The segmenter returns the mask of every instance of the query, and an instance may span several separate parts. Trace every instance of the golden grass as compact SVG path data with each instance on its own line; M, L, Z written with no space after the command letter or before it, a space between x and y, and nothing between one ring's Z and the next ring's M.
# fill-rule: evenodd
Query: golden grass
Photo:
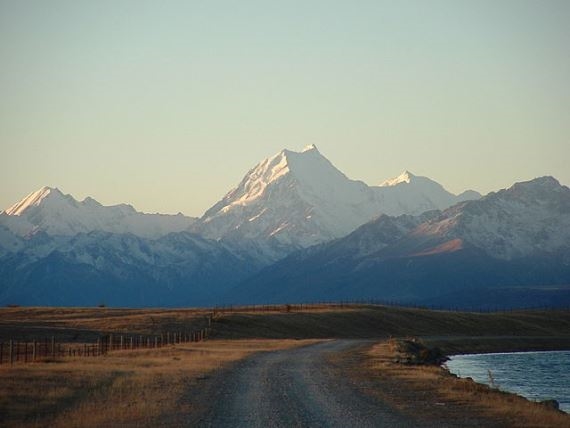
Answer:
M381 398L391 401L393 405L405 412L413 414L427 421L431 420L444 419L453 424L467 424L470 419L483 419L485 425L494 426L525 427L557 427L570 426L570 416L526 399L517 395L499 391L466 379L460 379L438 366L423 366L405 365L393 362L398 353L394 341L386 341L375 345L365 354L367 363L365 372L370 376L380 379L386 384L398 385L390 390L389 394L384 393Z
M167 347L155 350L122 351L109 353L106 357L67 359L57 362L0 368L0 425L4 427L34 426L43 427L157 426L163 424L176 426L184 415L193 412L193 402L187 391L220 368L256 352L280 349L307 344L313 341L277 340L242 340L238 341L209 341Z
M554 347L563 343L570 348L570 310L546 311L518 311L498 313L481 313L423 310L419 309L363 305L342 310L331 307L321 311L314 310L285 313L224 313L217 318L218 332L216 337L225 338L285 338L289 337L308 338L333 338L337 337L354 338L359 337L377 338L395 336L461 336L544 337L554 339Z
M199 324L203 327L212 311L203 309L120 309L98 308L0 308L0 337L16 333L28 336L52 333L61 336L73 337L98 332L127 332L141 334L154 334L171 331L182 331Z
M303 309L281 306L270 312L260 312L246 308L240 312L217 312L212 327L212 340L157 349L113 352L104 357L90 358L67 358L54 362L0 366L0 426L133 426L180 425L180 418L195 411L197 401L192 391L201 390L204 376L212 376L221 368L254 352L299 345L318 338L387 338L391 336L429 336L429 343L442 346L446 352L542 349L570 349L570 311L524 311L489 314L453 312L374 306L355 306L343 308L325 305ZM401 366L391 363L391 350L378 344L352 371L352 376L361 379L374 378L381 385L372 391L391 404L408 412L422 414L425 420L445 420L449 423L462 426L475 420L481 420L480 426L490 426L498 420L498 425L522 426L557 426L560 415L540 406L454 378L438 368ZM199 330L207 325L211 310L191 309L26 308L1 308L0 313L0 341L10 339L29 340L55 335L57 342L94 343L100 335L107 333L154 335L162 333ZM570 426L567 417L560 426ZM521 425L520 414L527 422Z

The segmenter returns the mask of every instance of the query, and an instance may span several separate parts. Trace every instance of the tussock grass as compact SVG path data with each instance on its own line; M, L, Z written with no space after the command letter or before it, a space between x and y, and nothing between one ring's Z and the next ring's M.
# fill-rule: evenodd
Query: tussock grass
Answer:
M379 338L414 336L448 341L447 345L439 343L445 351L451 351L452 346L456 347L455 351L469 351L474 345L474 341L468 338L475 338L479 341L484 338L489 338L482 347L494 345L506 350L557 349L570 349L570 311L517 311L501 313L481 313L438 311L378 306L361 306L346 310L340 310L333 308L323 311L305 311L286 313L234 313L220 314L217 318L214 337L227 339L244 338ZM464 350L458 349L458 339L465 339ZM511 345L513 349L506 349Z
M257 340L210 341L172 346L159 349L111 352L106 357L67 359L54 363L30 364L26 366L2 367L0 373L0 426L9 427L31 426L44 427L158 426L162 425L179 426L185 415L193 412L195 403L188 391L218 370L254 352L267 351L302 345L309 342L290 340L261 341Z
M570 426L570 416L566 414L546 407L517 395L500 391L467 379L460 379L438 366L405 365L394 362L400 348L395 340L378 343L365 352L365 372L370 376L391 387L376 390L376 394L381 394L383 399L388 401L405 412L415 415L423 420L430 421L444 420L453 425L469 426L471 425L521 427L557 427Z
M94 342L101 333L128 333L148 335L179 331L188 331L192 329L200 329L206 326L206 319L213 311L204 309L121 309L99 308L0 308L0 340L5 341L11 339L23 341L42 337L55 336L57 341L77 341Z
M445 352L472 352L544 349L570 349L570 311L521 311L485 314L357 305L346 308L326 306L299 310L294 307L267 312L251 310L216 311L211 340L156 349L112 352L106 356L94 358L67 358L11 367L0 366L0 426L66 426L178 426L186 415L195 413L200 402L196 394L219 370L255 352L299 345L326 338L356 338L423 337L428 344L440 346ZM427 421L444 421L455 426L570 426L567 419L556 419L564 416L521 399L455 378L437 367L403 366L390 362L394 351L387 341L355 360L350 375L359 382L376 381L369 391L404 411L420 415ZM169 332L197 330L206 326L211 310L189 309L29 308L1 308L0 313L0 339L30 340L55 335L57 341L93 343L101 334L111 333L154 335Z

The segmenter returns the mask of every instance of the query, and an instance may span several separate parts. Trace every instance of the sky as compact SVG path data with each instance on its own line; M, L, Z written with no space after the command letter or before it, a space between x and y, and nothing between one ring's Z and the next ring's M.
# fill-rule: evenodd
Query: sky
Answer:
M485 193L539 176L552 174L565 185L570 185L570 2L549 0L289 1L242 1L0 0L0 210L45 185L55 187L81 200L89 195L106 205L128 202L143 212L178 213L199 216L239 182L257 162L286 148L296 151L315 143L322 154L349 177L375 185L406 170L435 179L455 194L469 188Z

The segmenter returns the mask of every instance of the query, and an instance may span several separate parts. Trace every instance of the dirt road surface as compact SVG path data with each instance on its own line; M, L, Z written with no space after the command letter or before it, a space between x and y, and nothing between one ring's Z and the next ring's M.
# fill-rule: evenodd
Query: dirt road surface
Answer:
M214 382L210 399L197 419L190 421L189 425L204 427L399 427L418 426L408 418L366 393L366 385L358 385L339 374L338 367L333 367L328 360L329 356L367 343L363 340L336 340L293 349L257 354L241 362L228 371L220 374Z

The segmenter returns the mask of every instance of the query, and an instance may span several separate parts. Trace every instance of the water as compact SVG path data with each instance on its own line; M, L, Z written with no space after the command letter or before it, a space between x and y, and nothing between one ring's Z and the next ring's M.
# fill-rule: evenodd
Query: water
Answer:
M461 377L471 377L474 381L490 385L489 369L492 375L494 386L504 391L513 392L535 401L554 399L560 403L560 409L570 414L570 351L549 351L547 352L527 352L465 355L454 356L447 362L447 366L451 372Z

